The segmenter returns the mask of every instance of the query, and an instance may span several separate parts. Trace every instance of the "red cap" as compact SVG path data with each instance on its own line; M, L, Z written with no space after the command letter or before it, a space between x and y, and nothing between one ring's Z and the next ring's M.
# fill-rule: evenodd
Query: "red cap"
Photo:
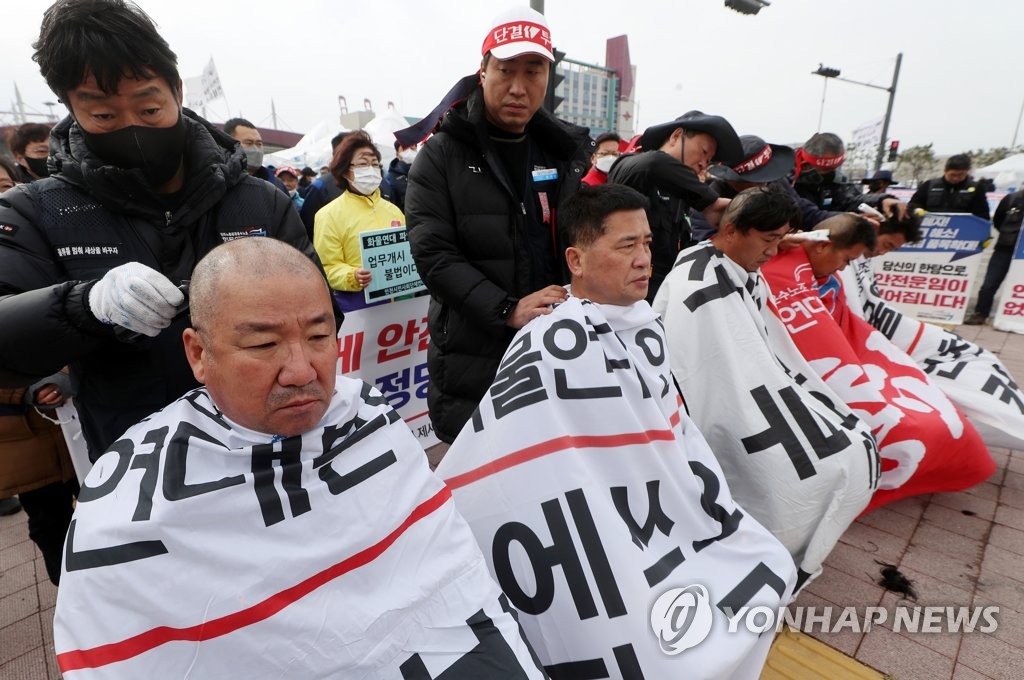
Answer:
M486 55L489 51L496 59L506 60L525 54L537 54L552 62L554 61L550 31L545 17L528 6L509 10L499 15L494 21L483 43L481 54Z

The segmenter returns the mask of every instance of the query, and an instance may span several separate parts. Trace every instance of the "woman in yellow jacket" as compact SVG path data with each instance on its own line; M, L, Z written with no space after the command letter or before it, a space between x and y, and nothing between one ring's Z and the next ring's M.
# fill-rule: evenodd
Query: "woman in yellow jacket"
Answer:
M343 193L318 211L315 216L313 243L323 265L330 286L341 309L347 312L367 307L363 291L371 282L371 274L361 261L360 234L372 230L405 225L405 219L398 207L381 197L379 186L381 182L381 156L369 135L361 130L347 135L336 150L330 168Z

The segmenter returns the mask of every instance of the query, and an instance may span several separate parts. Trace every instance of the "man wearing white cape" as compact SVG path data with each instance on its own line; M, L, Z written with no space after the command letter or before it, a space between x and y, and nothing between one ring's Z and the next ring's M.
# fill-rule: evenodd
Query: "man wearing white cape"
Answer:
M911 357L928 376L971 421L989 447L1024 449L1024 394L999 357L979 345L941 327L914 319L883 300L876 283L871 258L861 256L839 273L851 311L868 321L897 347ZM896 228L883 225L879 238L879 246L870 256L877 257L897 248L905 243L920 240L920 232L907 230L901 238L894 233Z
M191 291L192 327L184 332L185 351L197 379L204 384L133 427L97 461L84 483L66 544L63 575L55 612L55 649L64 678L291 678L520 679L545 678L446 487L428 469L423 449L379 392L364 383L336 375L337 349L330 297L323 278L300 252L272 239L250 237L217 247L194 270Z
M560 218L568 244L566 257L572 276L569 299L531 321L516 335L487 394L436 470L453 491L457 507L468 520L502 589L516 608L527 636L553 677L666 678L758 678L773 636L751 625L747 615L755 607L767 607L774 614L791 599L797 569L784 546L732 499L729 487L707 443L688 416L671 375L661 323L647 302L651 233L644 210L647 199L627 186L609 184L581 188L563 208ZM706 395L688 392L690 403Z
M815 576L842 533L867 505L879 480L879 454L871 431L817 375L801 355L778 318L767 309L772 297L757 269L772 257L799 217L799 209L788 193L770 184L741 191L728 206L718 233L710 240L682 252L653 304L664 320L672 371L689 400L690 411L722 466L736 500L779 538L792 554L804 579Z

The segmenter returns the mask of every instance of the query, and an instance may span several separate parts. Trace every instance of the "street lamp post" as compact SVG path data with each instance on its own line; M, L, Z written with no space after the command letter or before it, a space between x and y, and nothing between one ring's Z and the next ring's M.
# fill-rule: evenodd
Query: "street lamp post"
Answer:
M874 167L876 172L880 169L885 153L887 137L902 58L902 53L898 53L896 59L891 86L885 87L869 83L862 82L840 77L840 70L819 64L819 68L811 74L821 76L826 79L830 78L889 92L888 102ZM822 107L822 113L824 105L824 94L823 92ZM819 119L819 131L821 123L821 113Z

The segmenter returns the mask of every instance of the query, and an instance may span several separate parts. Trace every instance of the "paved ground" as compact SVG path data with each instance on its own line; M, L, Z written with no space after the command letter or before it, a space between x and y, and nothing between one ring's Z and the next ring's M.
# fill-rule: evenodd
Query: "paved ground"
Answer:
M1024 679L1024 452L992 449L998 469L988 481L964 492L915 497L880 508L851 526L827 561L824 574L806 588L796 604L818 606L883 606L889 610L889 621L867 633L845 632L814 637L899 680L995 680ZM989 634L977 632L956 634L892 632L892 607L898 604L928 606L1000 606L997 630ZM1024 378L1024 336L995 331L989 326L960 326L955 331L996 353L1018 381ZM917 603L904 601L876 584L881 572L876 560L895 565L913 582L919 596Z
M892 607L902 602L876 584L880 568L876 560L897 565L902 573L912 580L919 595L918 606L999 605L998 629L992 633L940 634L892 632L892 619L866 633L845 632L814 637L898 680L1024 680L1024 453L997 449L992 451L999 468L990 480L966 492L911 498L875 511L850 527L827 562L824 574L805 589L797 604L836 607L847 605ZM28 538L24 513L0 519L0 680L60 679L53 656L52 623L56 591L47 579L40 556ZM1024 335L1000 333L988 327L962 326L956 331L997 353L1013 375L1024 381Z

